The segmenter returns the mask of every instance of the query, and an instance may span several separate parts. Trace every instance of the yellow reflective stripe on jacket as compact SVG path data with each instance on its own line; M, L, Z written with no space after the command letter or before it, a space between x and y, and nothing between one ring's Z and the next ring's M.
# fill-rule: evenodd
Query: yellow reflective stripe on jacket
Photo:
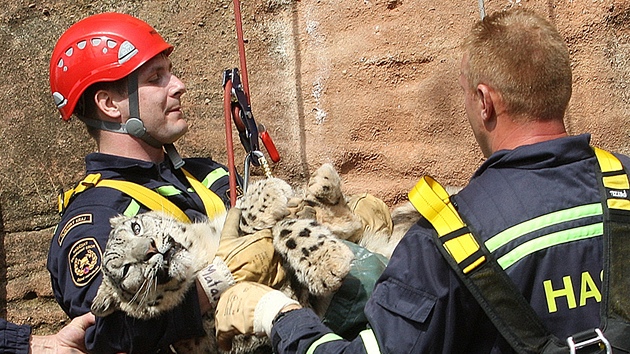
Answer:
M116 180L109 180L105 179L98 182L94 187L108 187L116 189L127 194L151 210L162 211L171 215L180 221L190 223L191 221L185 213L172 202L154 191L148 188L132 182Z
M452 232L464 228L465 224L450 201L448 193L439 183L429 176L424 176L414 187L408 194L410 201L414 206L434 227L440 237L447 235ZM458 264L461 263L480 250L480 246L472 234L468 232L444 242L443 244L445 248ZM468 273L485 261L485 256L481 255L479 257L463 269L464 274Z
M181 191L174 186L170 185L165 185L167 186L161 186L156 188L156 192L163 196L167 197L172 196L178 195L182 193L182 191Z
M313 354L315 350L319 345L332 341L343 340L343 338L338 335L334 333L328 333L321 337L311 344L306 353L307 354Z
M550 226L585 218L599 216L603 215L602 204L598 203L588 204L561 210L547 214L523 222L507 229L486 240L484 244L491 253L524 235L538 231ZM506 269L521 259L532 253L560 244L603 235L603 222L598 222L591 224L567 229L552 233L539 236L516 247L501 257L497 259L497 263L504 269Z
M131 217L137 216L139 212L141 207L139 203L134 199L131 199L131 200L129 204L123 213L124 216Z
M207 218L212 219L215 215L226 211L225 205L218 195L212 191L193 176L189 172L182 168L182 170L195 191L201 199L204 205L206 212Z
M221 168L217 168L208 174L201 182L209 189L214 182L215 182L222 177L227 176L228 176L228 172L225 169Z
M540 216L523 222L506 229L485 241L485 245L491 253L510 242L526 234L534 232L550 226L589 217L597 216L601 216L603 212L601 202L588 204L561 210Z
M380 350L376 338L372 329L367 329L365 330L364 330L359 334L362 340L367 354L380 354Z
M601 236L603 235L604 227L602 222L583 226L564 230L541 236L525 242L521 244L497 259L497 263L501 266L502 269L506 269L523 258L538 251L561 244Z
M365 350L367 354L380 354L380 350L376 338L372 329L367 329L362 331L359 335L364 345ZM314 354L315 350L319 345L333 341L343 340L343 338L338 335L334 333L327 333L311 344L306 353L307 354Z

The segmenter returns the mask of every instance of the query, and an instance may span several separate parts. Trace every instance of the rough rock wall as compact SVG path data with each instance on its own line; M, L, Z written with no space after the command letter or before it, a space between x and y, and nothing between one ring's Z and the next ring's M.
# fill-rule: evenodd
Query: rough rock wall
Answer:
M242 8L252 105L257 121L266 124L283 159L273 166L273 173L298 185L305 182L310 172L326 161L334 164L341 172L347 193L370 191L393 206L404 200L407 191L423 174L430 174L447 185L463 185L483 159L468 128L457 82L461 37L479 17L478 1L390 0L242 0ZM0 256L0 312L14 322L34 324L37 333L50 333L67 320L52 298L45 262L48 244L57 220L56 197L59 190L71 187L83 175L83 156L95 148L79 122L60 122L48 89L48 59L57 38L69 25L90 14L115 10L138 16L153 25L176 48L172 56L176 72L188 86L183 102L192 130L177 144L183 156L211 156L223 162L226 158L221 79L224 70L239 66L235 35L233 5L230 0L113 0L107 1L34 0L5 2L0 13L0 38L4 49L0 59L2 120L0 124ZM484 7L488 13L512 6L532 7L550 19L565 37L571 51L575 88L566 123L571 134L592 132L595 145L629 154L627 116L630 100L627 88L630 77L630 3L624 0L487 0ZM242 166L243 153L236 137L237 164Z

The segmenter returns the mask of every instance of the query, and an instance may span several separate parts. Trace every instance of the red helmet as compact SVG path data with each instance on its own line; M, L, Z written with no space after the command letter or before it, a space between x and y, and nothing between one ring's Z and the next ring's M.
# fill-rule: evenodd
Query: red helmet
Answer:
M64 121L69 120L78 100L84 91L91 85L98 82L115 81L126 76L158 54L165 52L168 56L173 48L150 25L134 17L119 13L105 13L88 17L74 24L59 38L53 51L50 63L50 85L55 104L60 111Z

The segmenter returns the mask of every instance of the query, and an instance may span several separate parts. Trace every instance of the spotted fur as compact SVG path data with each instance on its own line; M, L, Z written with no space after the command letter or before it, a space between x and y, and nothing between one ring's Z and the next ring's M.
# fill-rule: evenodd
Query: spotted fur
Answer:
M329 229L314 220L304 219L284 219L277 223L272 230L274 238L274 247L283 256L285 269L289 269L296 277L299 283L306 285L311 295L318 296L325 296L338 290L342 283L344 277L348 274L354 255L350 249L331 233Z
M251 234L263 229L268 229L274 226L278 221L283 219L290 214L288 203L290 199L294 196L294 192L291 186L283 180L278 178L269 178L256 181L248 186L246 194L242 198L238 200L235 206L242 210L241 215L240 228L242 233L247 234Z
M225 215L206 223L183 224L160 212L149 212L132 217L118 216L110 221L112 229L103 257L103 280L92 305L92 311L99 316L105 316L117 310L121 310L130 316L143 319L155 317L179 304L189 288L193 285L197 272L210 263L217 248ZM287 281L278 288L298 300L305 306L321 308L312 302L332 296L349 270L353 254L325 227L312 220L285 219L290 216L288 201L295 196L292 188L282 179L272 178L253 182L236 205L242 210L240 230L243 235L271 228L275 231L274 244L284 262L285 269L288 275ZM208 317L205 322L208 338L185 341L175 344L179 352L208 353L219 353L214 336L213 319ZM268 339L249 336L238 336L232 353L252 353L269 351ZM286 247L288 239L294 244L293 248ZM293 221L286 224L280 221Z

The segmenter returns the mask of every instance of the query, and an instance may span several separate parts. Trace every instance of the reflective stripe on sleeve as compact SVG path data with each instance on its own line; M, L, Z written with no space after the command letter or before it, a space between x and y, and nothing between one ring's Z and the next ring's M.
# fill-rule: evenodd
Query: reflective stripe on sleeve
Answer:
M344 339L338 335L334 333L327 333L311 344L311 345L307 351L306 354L313 354L317 347L321 344L326 343L331 341L342 340Z
M161 195L165 197L167 197L181 194L182 192L178 189L175 187L171 185L167 185L163 186L157 187L156 191Z
M366 329L359 333L359 335L364 345L365 350L367 354L380 354L380 350L376 338L372 329ZM311 344L306 353L307 354L313 354L319 345L333 341L342 340L344 339L338 335L334 333L328 333L323 336Z
M364 330L359 334L363 342L367 354L380 354L380 350L376 338L372 329L367 329L365 330Z

